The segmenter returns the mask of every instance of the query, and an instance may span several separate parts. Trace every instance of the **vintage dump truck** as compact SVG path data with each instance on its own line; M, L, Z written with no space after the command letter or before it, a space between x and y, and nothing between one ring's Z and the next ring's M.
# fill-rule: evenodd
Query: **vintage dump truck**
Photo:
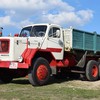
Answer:
M99 79L100 71L100 35L95 32L88 32L72 28L64 29L59 26L60 25L50 24L32 24L34 25L30 25L23 27L20 33L12 37L0 37L0 80L4 82L5 83L11 82L13 78L26 77L24 76L28 75L29 82L34 86L38 86L47 84L48 83L50 78L57 75L62 75L60 76L64 77L69 74L69 78L70 76L75 78L75 74L73 77L73 73L80 75L90 81L95 81Z

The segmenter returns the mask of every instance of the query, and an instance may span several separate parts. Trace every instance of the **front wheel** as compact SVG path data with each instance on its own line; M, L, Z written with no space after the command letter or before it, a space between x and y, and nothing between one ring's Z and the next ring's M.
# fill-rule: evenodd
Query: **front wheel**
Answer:
M32 68L30 70L28 75L29 77L29 82L34 86L44 85L47 84L50 78L51 70L49 64L47 60L41 57L36 60L35 61L33 64Z
M94 81L98 80L99 74L99 69L98 64L95 60L91 60L87 63L86 70L86 78L90 81Z

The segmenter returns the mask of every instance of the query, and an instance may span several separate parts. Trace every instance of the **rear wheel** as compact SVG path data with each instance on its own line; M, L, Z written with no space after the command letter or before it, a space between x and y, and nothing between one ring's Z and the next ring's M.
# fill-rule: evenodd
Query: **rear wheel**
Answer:
M47 84L50 78L51 70L49 64L47 60L41 57L36 60L35 61L33 64L32 68L30 70L28 75L29 77L29 81L32 85L36 86L43 85Z
M90 81L96 81L98 79L99 75L99 69L98 64L95 60L91 60L87 63L86 70L86 78Z

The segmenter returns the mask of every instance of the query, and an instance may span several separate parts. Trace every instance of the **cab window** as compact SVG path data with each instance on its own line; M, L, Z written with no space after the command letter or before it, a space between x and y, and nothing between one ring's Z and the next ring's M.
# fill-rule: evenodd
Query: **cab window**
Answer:
M22 29L20 35L20 37L29 37L31 32L32 27L26 27Z
M56 38L60 38L60 33L58 37L58 32L60 32L60 29L55 27L52 27L49 32L48 36L51 37Z

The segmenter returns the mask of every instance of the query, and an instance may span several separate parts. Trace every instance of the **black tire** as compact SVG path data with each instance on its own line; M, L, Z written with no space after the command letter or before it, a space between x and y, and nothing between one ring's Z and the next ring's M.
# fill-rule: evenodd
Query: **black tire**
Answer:
M29 76L29 82L34 86L39 86L47 84L50 78L51 70L49 64L47 60L41 57L36 60L35 61L29 71L28 78Z
M8 73L10 72L4 71L0 73L0 81L2 81L2 83L10 83L13 79L13 77Z
M91 60L87 63L86 70L86 78L90 81L94 81L98 80L99 75L99 71L98 62L94 61L96 60Z

